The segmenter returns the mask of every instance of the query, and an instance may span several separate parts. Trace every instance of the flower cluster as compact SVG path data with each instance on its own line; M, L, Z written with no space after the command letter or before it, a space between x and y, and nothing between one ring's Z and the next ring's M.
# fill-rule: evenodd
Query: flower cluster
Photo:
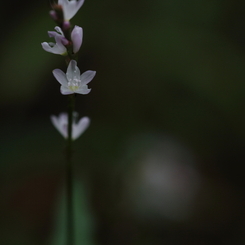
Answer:
M83 36L83 28L76 25L72 28L70 21L78 11L83 4L85 0L58 0L58 3L53 5L53 10L50 11L50 15L56 23L58 25L53 29L56 31L48 31L49 38L54 38L55 42L44 42L40 44L45 51L55 54L65 56L68 67L66 73L59 69L54 69L53 74L57 81L61 84L60 91L62 95L81 94L86 95L92 90L89 89L87 84L93 79L96 73L95 71L88 70L81 74L77 64L77 54L82 44ZM64 138L68 138L68 114L62 112L59 117L51 116L52 123ZM77 124L75 123L76 117L73 111L72 124L72 129L71 138L74 140L78 138L86 129L89 125L90 121L88 117L83 117Z

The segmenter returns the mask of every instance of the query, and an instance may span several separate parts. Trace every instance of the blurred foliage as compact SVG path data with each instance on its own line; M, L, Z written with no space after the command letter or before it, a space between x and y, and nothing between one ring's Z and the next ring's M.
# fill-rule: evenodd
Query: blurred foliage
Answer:
M136 1L87 0L71 23L84 27L84 39L79 59L79 66L82 72L89 69L98 71L96 77L90 84L92 91L88 96L77 96L76 108L80 115L92 117L91 127L75 144L75 155L76 165L86 193L82 197L85 201L81 206L81 212L95 218L94 226L88 221L86 229L98 244L156 245L161 244L193 244L244 244L244 226L245 220L243 206L245 181L243 175L243 165L245 158L245 118L244 114L245 72L245 3L239 0L231 1L210 0ZM2 28L0 67L1 152L0 165L1 200L0 205L1 219L0 224L2 242L7 245L24 244L46 244L53 232L55 198L64 180L63 143L62 138L55 130L49 121L49 116L66 110L66 97L59 94L59 85L51 73L54 68L66 69L62 57L47 53L42 50L40 43L49 40L47 32L55 27L48 15L51 6L48 1L32 1L5 2L0 10L3 19ZM181 223L167 221L163 219L144 222L135 214L130 203L123 193L128 176L137 177L141 169L140 160L143 154L139 143L130 144L135 137L141 139L141 135L170 135L192 150L198 170L205 181L196 202L196 217ZM146 136L144 142L154 145L150 137ZM134 158L130 158L130 151L139 154Z

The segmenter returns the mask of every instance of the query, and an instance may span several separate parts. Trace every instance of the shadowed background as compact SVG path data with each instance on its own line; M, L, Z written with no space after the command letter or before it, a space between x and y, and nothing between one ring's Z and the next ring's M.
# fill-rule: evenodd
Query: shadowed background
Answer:
M245 242L244 232L245 224L244 205L245 115L244 111L245 77L245 2L238 0L233 1L207 0L165 0L137 1L87 0L71 22L84 28L84 37L78 64L81 71L97 70L96 78L88 85L93 90L86 96L79 95L76 99L76 109L80 116L90 116L92 125L74 144L74 160L77 183L77 244L90 245L118 245L241 244ZM4 2L0 10L2 18L1 34L0 79L1 144L0 151L0 235L3 244L62 245L64 230L57 225L62 217L62 191L65 173L64 150L65 142L50 122L50 114L56 115L66 110L67 98L59 93L60 86L51 73L53 69L59 68L65 71L66 67L63 57L45 52L41 47L41 42L52 41L46 33L56 26L48 14L50 6L48 1Z

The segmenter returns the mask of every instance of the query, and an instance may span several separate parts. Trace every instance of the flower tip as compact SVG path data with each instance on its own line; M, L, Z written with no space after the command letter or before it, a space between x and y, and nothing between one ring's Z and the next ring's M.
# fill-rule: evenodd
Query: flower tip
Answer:
M73 125L73 134L72 136L73 140L78 139L76 138L80 137L81 134L83 134L85 130L89 127L90 123L90 119L87 117L83 117L83 119L82 117L76 125Z
M70 1L66 0L58 0L58 4L61 6L63 11L64 17L65 20L68 21L72 18L73 18L75 14L76 14L83 4L84 2L84 0L74 0Z
M81 119L85 125L89 126L90 124L90 118L88 117L84 117Z
M50 45L46 42L42 42L41 45L44 50L48 52L50 52Z
M63 24L63 30L70 30L68 29L72 26L71 25L69 21L64 21Z
M50 17L55 21L57 21L58 17L56 11L55 10L51 10L49 13Z

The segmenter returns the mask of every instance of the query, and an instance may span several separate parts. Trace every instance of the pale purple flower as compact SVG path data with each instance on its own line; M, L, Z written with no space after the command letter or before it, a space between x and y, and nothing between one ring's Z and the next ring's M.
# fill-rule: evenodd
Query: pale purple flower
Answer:
M52 42L49 43L45 42L41 43L42 46L44 50L51 53L63 55L67 55L67 48L65 47L69 42L65 37L63 32L60 27L56 26L54 29L56 30L54 31L48 31L48 33L49 37L53 37L55 39L56 43L52 43ZM73 52L76 53L78 52L82 44L83 34L83 30L81 27L77 26L75 26L71 33L71 40L73 44Z
M65 38L65 37L63 32L60 27L56 26L54 29L56 30L54 31L48 31L49 38L50 37L56 38L55 39L56 43L52 43L52 42L49 43L45 42L41 43L42 46L45 51L56 54L65 55L67 54L67 50L65 46L66 45L70 42Z
M87 117L82 117L77 123L76 121L78 113L74 112L73 116L72 129L72 140L76 140L88 127L90 123L90 119ZM57 116L57 117L53 115L51 116L51 120L56 129L58 130L63 137L67 139L68 137L68 117L67 113L62 113Z
M65 21L69 21L73 16L74 18L74 16L83 4L84 2L84 0L69 0L71 1L67 0L58 0L58 5L61 5L62 7Z
M78 52L82 44L83 34L83 29L81 27L77 26L75 26L71 33L71 38L73 45L73 52L76 53Z
M75 60L71 60L67 69L66 75L62 70L58 69L53 70L53 74L54 76L61 85L61 86L60 90L63 95L73 94L74 93L83 94L87 94L89 93L91 89L89 89L87 85L94 77L96 73L97 72L89 70L80 75L80 71Z

